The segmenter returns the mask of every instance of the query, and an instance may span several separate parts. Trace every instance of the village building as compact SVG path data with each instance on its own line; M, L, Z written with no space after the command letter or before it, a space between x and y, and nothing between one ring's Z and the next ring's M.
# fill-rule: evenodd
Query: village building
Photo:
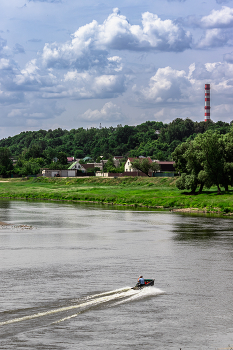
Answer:
M127 172L134 172L138 171L137 169L133 168L132 163L137 159L139 158L135 157L133 158L128 158L125 164L125 166L124 171ZM151 164L152 162L152 161L150 157L147 157L147 160L148 159ZM146 158L146 157L138 157L141 159Z

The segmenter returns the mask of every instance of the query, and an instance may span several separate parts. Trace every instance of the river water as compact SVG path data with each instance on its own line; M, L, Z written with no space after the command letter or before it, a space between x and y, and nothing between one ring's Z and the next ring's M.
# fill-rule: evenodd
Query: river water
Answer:
M177 350L194 349L230 349L233 344L233 290L232 286L233 266L233 220L215 217L188 216L167 212L136 210L90 205L17 201L0 201L0 220L13 225L0 227L0 349L19 350L135 349ZM146 278L155 278L155 286L139 291L131 290L140 273Z

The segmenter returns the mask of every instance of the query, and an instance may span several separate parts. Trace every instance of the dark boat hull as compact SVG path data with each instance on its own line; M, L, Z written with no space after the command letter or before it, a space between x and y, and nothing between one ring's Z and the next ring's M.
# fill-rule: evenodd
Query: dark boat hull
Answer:
M145 288L150 286L154 286L154 279L145 279L145 281L144 279L145 283L146 284L142 285L138 283L137 283L135 287L134 287L131 289L137 290Z

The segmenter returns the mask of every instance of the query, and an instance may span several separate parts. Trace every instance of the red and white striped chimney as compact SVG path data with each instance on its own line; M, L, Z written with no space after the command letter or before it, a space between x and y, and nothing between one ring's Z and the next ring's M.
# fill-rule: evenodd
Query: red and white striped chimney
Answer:
M204 106L205 110L205 121L210 120L210 84L205 84L205 108Z

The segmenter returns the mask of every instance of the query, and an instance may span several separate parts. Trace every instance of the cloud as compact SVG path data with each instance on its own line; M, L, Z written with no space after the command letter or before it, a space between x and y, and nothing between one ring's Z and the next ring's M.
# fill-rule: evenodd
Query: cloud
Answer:
M233 8L228 7L226 6L222 6L222 8L218 10L213 9L210 13L209 15L203 16L190 15L186 17L183 18L181 17L176 20L176 23L178 23L182 26L193 27L197 27L205 29L224 28L232 28L233 24Z
M196 48L202 49L209 48L221 47L226 46L232 46L233 44L232 36L233 18L233 8L228 7L224 6L219 10L212 10L210 14L199 19L195 17L191 16L191 17L182 22L185 23L185 22L200 28L205 29L204 33L196 45Z
M233 22L233 8L222 6L222 8L218 10L212 10L210 14L202 17L192 15L185 18L178 18L176 22L183 26L198 28L203 31L203 34L199 40L195 43L193 43L192 48L200 49L217 48L215 47L232 46L233 44L232 32Z
M47 70L43 72L37 64L37 60L33 59L26 64L24 69L20 71L16 72L11 84L15 84L11 87L17 90L32 91L39 91L40 89L44 90L43 89L57 85L58 85L58 80L56 76L49 70Z
M114 9L112 14L101 24L94 20L92 22L81 27L72 35L72 40L62 44L54 43L45 45L42 56L44 65L48 67L64 68L71 67L78 69L90 69L90 67L97 67L107 65L107 60L108 50L112 49L117 50L144 51L156 50L157 51L168 51L180 52L190 48L192 40L191 34L187 32L179 25L170 20L162 20L155 14L147 12L142 14L142 26L130 24L126 17L121 15L118 9Z
M42 97L46 98L63 97L67 97L75 99L107 98L116 97L121 94L126 90L127 77L123 75L114 75L108 74L98 75L96 71L83 72L79 72L76 70L74 71L69 71L65 74L60 86L60 91L56 91L58 90L43 93Z
M228 3L232 0L216 0L216 3L220 4L224 3Z
M18 105L13 105L12 108L5 109L5 115L4 113L5 118L1 118L0 122L0 126L10 126L14 125L15 126L19 125L24 126L32 126L37 127L37 126L41 127L44 122L49 119L52 119L64 112L66 109L59 107L56 101L47 100L42 103L38 100L29 100L27 99Z
M179 108L188 104L195 104L203 97L204 85L207 82L211 84L211 90L215 96L214 101L216 105L220 104L233 102L233 64L225 62L213 62L215 63L197 64L191 64L188 72L181 70L177 70L167 67L158 69L155 75L151 77L147 87L143 87L140 89L134 86L134 90L139 100L143 103L149 103L153 105L163 105L167 106L179 102Z
M0 87L0 104L3 105L10 105L20 103L24 100L24 94L21 92L20 92L2 91Z
M10 60L6 58L1 58L0 61L0 70L12 69L11 68Z
M108 48L121 50L144 51L154 50L163 51L183 51L188 48L190 48L191 41L192 39L190 33L184 31L180 26L175 24L170 20L166 20L162 21L157 15L148 12L142 13L142 26L136 25L131 25L125 16L121 16L118 9L114 9L113 13L104 21L103 25L99 25L98 28L97 37L98 45Z
M197 48L219 47L221 47L227 45L232 45L232 30L225 30L218 28L214 28L216 29L210 29L206 30L205 34L200 40L197 45Z
M233 64L233 52L229 53L228 53L223 56L224 60L225 61L229 63Z
M7 41L4 39L0 37L0 52L3 51L3 50L6 46L7 45Z
M105 122L110 121L119 121L123 120L124 116L119 106L116 105L111 102L107 102L102 108L101 110L93 110L89 109L84 113L81 115L81 119L86 121L93 122L101 121Z
M20 54L21 53L25 54L25 50L24 50L23 46L17 43L16 43L13 49L13 53L16 54Z
M184 70L178 71L180 70L175 70L170 67L163 68L159 68L154 76L150 77L149 86L141 90L140 94L143 99L149 101L153 103L176 102L182 99L186 96L187 90L191 84Z
M224 6L219 10L212 10L210 14L207 16L202 17L201 22L200 20L200 25L205 28L232 28L233 26L233 8L232 8Z

